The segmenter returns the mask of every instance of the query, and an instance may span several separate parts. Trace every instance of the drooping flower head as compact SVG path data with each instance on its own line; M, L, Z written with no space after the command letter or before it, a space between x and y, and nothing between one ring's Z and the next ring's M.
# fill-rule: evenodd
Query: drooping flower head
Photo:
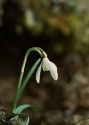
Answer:
M53 79L56 80L58 79L58 74L56 65L52 62L46 57L44 57L40 65L37 70L36 75L36 80L38 84L40 81L41 68L43 71L49 71Z

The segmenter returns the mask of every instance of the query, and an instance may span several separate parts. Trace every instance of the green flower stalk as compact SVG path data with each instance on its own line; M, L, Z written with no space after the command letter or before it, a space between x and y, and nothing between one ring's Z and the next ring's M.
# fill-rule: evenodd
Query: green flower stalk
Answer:
M31 52L37 52L41 57L42 58L47 57L47 55L41 48L37 47L31 47L33 48L29 48L26 53L25 55L21 69L21 71L18 83L17 85L16 94L14 101L13 107L12 111L16 108L17 102L20 97L23 90L25 86L24 87L24 83L22 84L23 77L24 73L25 67L27 60L28 57ZM32 69L35 70L35 69L40 62L40 60L38 60L35 65L35 68ZM30 77L31 77L33 73L30 74L28 79L30 79ZM31 71L32 71L32 70L31 69ZM33 70L33 72L34 72L34 71ZM26 76L26 78L27 78L27 77ZM28 80L27 79L27 81L28 81ZM25 84L26 84L26 83L25 82ZM23 86L22 87L22 85L23 85ZM21 91L20 92L20 90L21 90Z

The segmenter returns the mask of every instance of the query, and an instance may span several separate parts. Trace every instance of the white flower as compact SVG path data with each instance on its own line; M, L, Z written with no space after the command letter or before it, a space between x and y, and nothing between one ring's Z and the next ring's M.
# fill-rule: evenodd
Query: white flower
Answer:
M56 65L52 62L50 61L49 60L47 57L43 58L42 62L38 68L36 74L36 80L38 84L40 81L41 68L42 69L44 70L42 71L50 71L50 73L53 79L56 80L58 79L58 74Z

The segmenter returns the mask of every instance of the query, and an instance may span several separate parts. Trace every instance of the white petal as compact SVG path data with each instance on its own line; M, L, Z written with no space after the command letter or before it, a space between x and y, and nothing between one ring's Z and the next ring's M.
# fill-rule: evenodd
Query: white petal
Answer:
M42 66L41 63L37 70L36 75L36 80L38 84L40 81L41 68Z
M43 57L42 66L43 71L49 71L49 61L47 57L45 57L44 59Z
M57 80L58 79L58 75L57 68L55 64L53 62L49 61L49 67L50 73L54 80Z

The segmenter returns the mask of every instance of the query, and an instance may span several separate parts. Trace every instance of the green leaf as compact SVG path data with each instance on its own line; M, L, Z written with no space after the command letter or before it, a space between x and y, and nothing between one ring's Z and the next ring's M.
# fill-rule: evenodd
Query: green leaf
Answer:
M39 58L31 68L27 74L21 85L21 88L19 93L19 97L18 98L20 97L24 89L31 77L35 70L39 64L41 60L41 58Z
M29 119L30 121L29 117L29 115L25 121L24 121L23 125L28 125L29 123Z
M35 106L28 104L24 104L17 107L17 108L13 110L13 114L19 114L24 110L29 108L33 108Z

